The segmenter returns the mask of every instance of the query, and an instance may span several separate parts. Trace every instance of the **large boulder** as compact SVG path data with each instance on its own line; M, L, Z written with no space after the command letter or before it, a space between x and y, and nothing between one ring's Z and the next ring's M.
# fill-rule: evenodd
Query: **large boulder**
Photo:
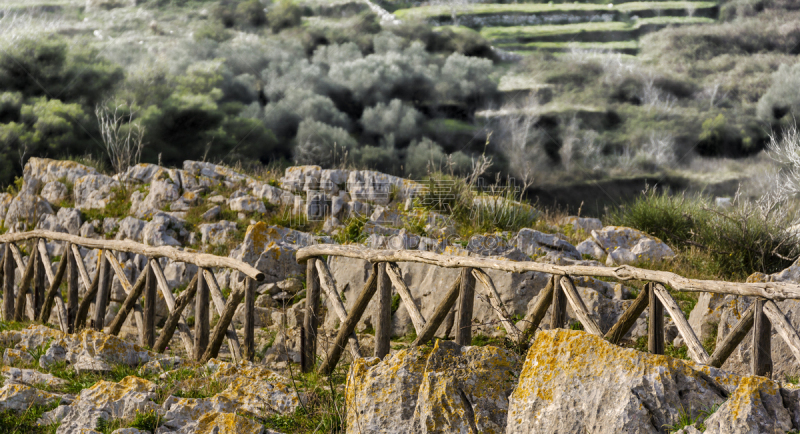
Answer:
M42 198L48 201L49 203L59 205L68 198L68 190L66 186L62 183L58 181L51 181L45 185L40 194Z
M112 199L114 195L114 190L120 187L120 183L114 179L108 176L100 174L90 174L76 179L73 189L73 194L75 201L75 207L80 210L91 209L100 209L105 208Z
M50 204L39 196L29 189L25 189L18 194L9 204L5 219L4 226L7 228L22 231L29 227L32 228L38 225L39 221L47 215L52 215L54 212Z
M389 204L392 199L401 200L415 196L425 189L425 186L417 182L371 170L355 170L348 173L347 188L349 194L353 200L374 202L375 204L385 205Z
M724 403L739 382L739 377L720 370L665 356L653 355L613 345L600 338L584 332L559 329L537 333L530 349L516 389L510 397L507 433L603 433L622 432L634 434L643 433L662 433L665 426L676 423L682 411L689 412L693 418L701 414L702 410Z
M378 358L358 359L351 365L346 390L348 433L369 432L415 433L471 432L494 433L505 433L508 397L515 385L519 370L518 357L512 352L494 347L462 347L450 341L437 341L433 348L418 347L397 352L382 361Z
M55 160L43 158L32 157L26 162L23 173L23 178L27 184L34 179L43 184L55 181L64 180L69 183L74 183L80 178L87 175L94 175L99 173L95 169L70 160Z
M165 174L159 179L153 180L148 193L143 200L131 205L134 210L134 215L139 218L148 218L154 215L164 208L181 197L180 192L180 185L167 175L167 172L159 172Z
M201 234L201 242L205 245L217 245L226 243L230 237L234 234L237 228L236 223L224 220L223 220L215 223L201 224L199 227Z
M298 166L288 167L285 171L284 177L280 178L280 184L282 189L292 192L299 192L313 190L317 190L319 186L321 172L322 170L320 166L306 165L308 166Z
M302 276L306 268L295 261L295 253L299 247L296 243L290 243L288 239L280 236L280 231L275 227L270 227L261 221L253 225L249 226L245 234L244 240L241 245L231 252L230 256L236 259L244 261L265 273L265 283L277 282L290 277ZM220 284L226 286L221 280ZM220 279L226 282L228 279Z
M596 243L608 254L606 265L610 266L640 262L656 262L675 257L674 251L660 240L635 229L616 226L607 226L600 230L592 230L591 234Z

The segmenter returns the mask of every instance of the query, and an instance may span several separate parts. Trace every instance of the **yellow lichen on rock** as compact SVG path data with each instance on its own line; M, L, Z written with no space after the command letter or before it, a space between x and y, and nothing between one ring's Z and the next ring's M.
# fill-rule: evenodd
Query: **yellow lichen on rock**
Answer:
M250 434L263 432L263 426L252 420L234 413L228 413L210 412L202 415L199 419L196 427L194 431L195 434Z

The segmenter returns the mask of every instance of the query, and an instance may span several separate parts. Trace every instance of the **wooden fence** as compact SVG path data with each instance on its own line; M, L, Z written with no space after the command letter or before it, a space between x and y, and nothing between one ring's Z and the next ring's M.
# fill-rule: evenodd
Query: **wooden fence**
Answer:
M378 313L375 319L375 356L383 358L390 350L392 286L396 290L408 312L417 334L412 346L422 345L430 340L453 306L458 302L455 341L462 345L470 345L473 305L476 287L488 301L510 339L519 344L532 338L547 312L552 306L550 328L566 327L567 317L566 308L568 303L586 332L603 337L614 344L619 343L645 309L649 307L649 352L656 354L664 354L664 309L668 312L687 346L690 358L699 364L720 367L753 327L753 353L751 370L753 375L771 376L771 327L775 327L796 357L800 361L800 336L773 300L800 299L800 285L780 282L742 283L688 279L669 272L647 270L624 265L616 267L562 266L533 262L516 262L477 257L465 257L406 250L375 250L356 246L316 245L299 249L296 261L307 264L307 293L302 346L302 368L307 373L315 367L320 290L324 290L335 314L341 322L335 341L318 370L325 375L333 371L346 346L355 358L362 355L354 330L370 301L377 292ZM682 292L707 292L755 297L756 301L748 308L738 323L709 356L665 285ZM570 276L588 276L614 278L621 281L640 280L647 282L644 289L610 329L604 333L591 317ZM461 268L460 276L450 287L430 318L423 317L402 277L397 262L414 262L449 268ZM515 323L506 310L495 286L485 268L520 273L530 271L549 273L551 278L536 303L523 319ZM340 256L365 260L373 264L372 272L348 314L323 256Z
M227 338L233 360L254 359L254 300L255 282L264 280L264 274L246 263L231 258L181 251L171 247L152 247L130 241L122 241L91 239L54 232L38 230L29 232L0 235L0 243L4 243L4 257L0 273L3 284L3 298L2 315L5 320L21 321L26 317L44 323L49 322L54 302L56 307L58 325L64 333L75 333L86 326L91 304L95 306L92 318L88 319L89 326L102 331L111 294L112 269L127 295L108 329L109 334L118 335L131 310L138 330L141 344L159 352L164 352L176 329L189 356L204 362L218 355L223 339ZM198 270L186 289L175 299L157 259L162 257L196 265ZM147 264L134 284L130 284L114 251L143 255L148 258ZM226 300L210 268L225 268L243 273L244 279L235 280L233 291ZM101 250L94 276L90 278L78 246ZM231 322L237 307L243 298L245 303L244 345L242 346ZM156 309L157 289L163 296L170 314L156 339ZM44 240L65 242L66 247L54 273ZM196 303L194 330L187 325L183 311L193 299ZM208 308L210 300L220 317L211 334ZM29 259L25 265L22 252L17 243L28 242ZM24 271L15 294L15 272L17 268ZM67 299L65 304L60 288L66 274ZM86 290L83 299L79 298L79 284ZM139 300L144 297L144 307Z

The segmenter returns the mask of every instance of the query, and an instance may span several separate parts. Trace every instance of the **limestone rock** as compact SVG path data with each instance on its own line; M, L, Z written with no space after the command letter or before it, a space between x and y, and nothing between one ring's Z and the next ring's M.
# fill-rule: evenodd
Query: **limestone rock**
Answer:
M370 170L354 170L349 173L347 183L348 192L353 200L362 201L369 201L381 205L387 205L392 197L398 200L403 200L410 197L413 197L424 190L425 186L417 182L401 178Z
M5 227L24 230L26 226L34 227L43 216L54 214L53 209L47 201L27 190L23 190L10 203L5 218Z
M146 163L142 163L129 167L125 172L120 174L119 179L125 182L134 182L144 184L149 183L161 173L165 169L157 165Z
M607 254L605 252L592 238L588 238L576 246L576 250L582 255L589 255L597 259L600 259Z
M108 176L99 174L90 174L76 180L73 189L73 194L75 201L75 207L82 210L89 209L100 209L105 208L112 198L114 194L113 190L120 186L119 182Z
M68 190L66 186L62 183L58 181L53 181L46 183L40 194L42 198L43 198L52 204L56 204L57 205L67 199L68 195Z
M201 224L199 228L202 236L201 241L203 245L217 245L226 243L231 236L233 235L237 228L236 224L233 222L223 220L215 223Z
M291 277L302 276L305 272L305 267L296 263L294 253L297 249L296 245L288 243L298 234L304 233L288 229L283 236L279 230L284 228L269 227L262 221L248 227L242 244L229 255L232 257L247 262L266 274L265 283L276 282Z
M509 351L493 347L462 347L450 341L437 341L433 349L417 348L402 350L381 361L375 358L356 360L352 366L346 391L348 426L348 432L386 432L403 433L468 432L505 433L508 397L513 389L519 370L516 356Z
M22 351L17 349L11 348L6 348L3 354L3 364L8 366L9 365L26 365L34 363L34 358L26 351Z
M280 180L281 188L293 192L298 192L311 190L315 190L319 187L321 168L318 166L312 166L295 166L287 168L284 175Z
M95 169L70 160L55 160L44 158L32 157L26 162L23 173L23 177L26 183L30 180L35 179L42 183L46 183L63 179L70 183L74 183L81 177L92 174L99 174Z
M40 405L44 406L51 405L60 400L62 396L42 391L30 386L19 384L5 384L0 390L0 411L6 411L11 410L19 412L25 411L32 405Z
M640 433L662 433L662 427L677 422L681 407L696 417L701 410L723 402L738 382L738 377L720 370L665 356L653 355L612 345L603 339L584 332L559 329L537 333L530 349L517 386L510 398L507 433L609 433L613 432Z
M738 386L731 396L709 417L704 422L707 434L731 434L764 433L778 432L783 433L791 431L793 427L791 415L788 409L784 407L784 402L778 385L774 382L762 377L744 377L738 382Z
M55 215L51 214L46 214L40 218L36 226L37 229L50 231L57 232L65 233L66 231L60 223L58 219Z
M5 379L6 379L5 384L17 384L26 385L34 387L40 387L40 385L45 385L51 387L55 387L66 384L66 380L55 377L51 374L47 374L31 369L23 369L7 366L0 367L0 372Z
M122 240L129 240L137 242L142 242L142 234L147 223L144 221L131 216L128 216L121 220L118 225L118 232L115 239Z
M61 226L71 235L78 235L82 224L80 212L76 209L63 207L65 208L60 208L56 215Z
M230 209L234 211L247 212L256 212L261 214L266 213L266 207L262 201L252 196L246 195L229 200L229 205Z
M165 172L164 178L155 180L150 184L150 188L148 193L142 202L137 204L134 211L134 216L140 218L148 218L154 215L167 206L180 198L180 187L175 181L168 177Z
M153 217L151 221L146 224L142 230L142 242L145 244L158 247L163 245L176 246L182 245L176 238L178 237L178 232L182 229L183 225L182 221L164 212L157 212Z
M572 225L573 230L582 230L590 234L592 230L600 230L603 228L602 223L599 219L595 218L585 218L574 216L568 216L561 219L560 224L563 225Z
M221 211L221 207L217 205L207 210L201 217L204 221L211 221L215 219L220 215Z
M581 259L581 255L573 245L555 235L547 234L528 228L522 228L511 241L510 244L529 256L539 256L551 253L577 260Z
M271 204L279 206L288 206L293 205L295 195L285 190L266 184L256 184L252 191L253 196L260 199L266 199Z
M190 174L200 177L206 177L212 179L231 183L252 182L252 179L233 170L227 167L206 162L186 160L183 164L183 169Z
M606 265L625 264L648 261L653 262L671 258L675 255L674 251L660 240L635 229L615 226L608 226L600 230L591 230L592 237L597 243L608 255Z
M13 197L10 193L0 192L0 221L5 220L9 207L13 199Z

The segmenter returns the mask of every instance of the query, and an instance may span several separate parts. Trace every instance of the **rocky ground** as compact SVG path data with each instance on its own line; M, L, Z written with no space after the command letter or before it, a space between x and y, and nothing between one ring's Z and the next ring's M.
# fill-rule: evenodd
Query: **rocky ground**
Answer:
M772 347L776 382L749 376L749 341L748 337L721 370L614 346L580 332L548 331L546 317L529 350L504 348L504 335L487 301L477 297L474 310L474 346L460 347L444 339L423 348L407 349L415 334L403 303L393 306L393 353L382 361L375 359L344 360L339 381L321 379L310 388L307 378L296 378L304 304L304 267L296 263L294 252L309 244L357 242L376 248L417 249L455 255L485 255L504 259L604 266L663 263L676 255L667 244L632 228L605 226L598 219L574 217L546 218L537 209L499 196L475 196L472 207L483 213L513 209L530 217L525 228L477 235L457 226L447 214L426 205L430 186L372 171L323 170L315 166L290 167L281 173L252 174L204 162L188 161L178 170L143 163L113 177L73 162L31 158L22 180L0 196L0 217L7 232L39 228L96 238L121 239L230 256L250 263L268 276L256 291L256 364L232 364L225 343L218 359L200 367L188 360L176 335L165 354L156 354L138 346L139 336L130 316L118 339L92 330L69 336L43 326L2 332L4 386L0 391L0 408L9 413L43 409L38 422L58 433L130 431L134 425L158 432L304 432L287 419L307 417L310 406L329 399L348 432L619 432L676 432L682 418L690 421L683 433L786 432L800 427L800 404L791 383L797 381L798 363L777 335ZM688 318L703 343L712 347L725 336L749 303L748 299L702 294ZM580 277L574 281L594 320L606 331L634 299L638 287ZM458 271L419 264L398 264L423 316L431 315ZM519 320L536 302L549 277L535 272L515 274L488 270L510 315ZM345 306L351 308L372 267L366 261L336 257L327 259ZM197 270L194 266L161 259L170 287L179 294ZM328 312L326 299L318 350L324 355L340 322ZM373 307L368 308L357 329L364 354L372 353ZM143 256L118 254L130 281L135 280L146 262ZM646 311L626 337L628 347L637 347L646 336ZM752 275L751 279L800 281L800 268L795 266L774 275ZM115 277L107 326L126 294ZM680 355L681 340L669 318L665 329L673 355ZM796 327L800 325L798 302L784 301L779 305ZM454 310L436 333L441 339L453 336ZM87 272L95 272L98 252L83 249ZM233 275L216 269L216 278L226 294ZM64 246L53 241L47 245L54 262L63 252ZM158 298L159 323L168 314L163 298ZM244 317L240 306L233 324L240 328ZM186 310L187 323L193 322L194 304ZM340 425L319 420L324 431ZM570 325L578 325L569 307Z

